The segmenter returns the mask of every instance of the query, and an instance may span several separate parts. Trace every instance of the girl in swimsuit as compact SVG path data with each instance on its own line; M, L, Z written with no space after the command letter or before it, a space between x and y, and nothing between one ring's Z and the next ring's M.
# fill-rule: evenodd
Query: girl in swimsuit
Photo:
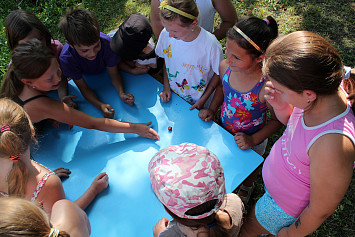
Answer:
M52 171L40 164L32 160L30 156L30 146L34 139L35 132L29 117L22 107L8 99L0 99L0 196L14 196L23 198L35 202L45 211L50 215L53 204L57 201L65 198L63 187L59 178ZM91 185L87 190L75 203L84 210L95 197L107 187L108 183L108 177L106 173L100 173L94 180Z

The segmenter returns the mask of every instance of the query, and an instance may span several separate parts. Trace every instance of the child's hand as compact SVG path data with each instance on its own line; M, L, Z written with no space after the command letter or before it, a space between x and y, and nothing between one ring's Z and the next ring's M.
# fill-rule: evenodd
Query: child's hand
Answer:
M102 172L104 173L100 173L94 180L91 185L91 187L95 195L95 196L100 193L107 188L108 184L108 174L107 176L106 172Z
M265 93L264 97L272 107L276 110L282 110L284 107L289 105L289 104L283 101L281 97L280 93L281 92L274 88L274 87L271 81L267 81L266 84L265 89Z
M254 142L252 138L253 137L242 132L239 132L235 134L234 139L239 148L241 148L243 150L251 148L254 146Z
M190 110L194 110L192 109L197 108L199 110L203 108L204 102L203 102L200 100L202 99L198 100L195 104L190 107Z
M52 171L59 177L62 178L62 177L66 178L69 177L70 173L71 175L71 171L69 169L63 168L58 168Z
M114 116L115 111L112 107L111 105L107 104L101 104L101 110L105 118L110 118L111 120Z
M169 102L171 97L171 93L170 89L168 90L163 90L160 94L161 101L165 103L165 102Z
M149 123L135 123L131 125L134 126L135 133L143 137L153 139L160 140L160 138L158 134L155 130L148 126L152 124L152 122L147 122Z
M66 95L68 96L64 96L61 101L68 105L68 106L72 108L76 108L78 107L77 104L72 100L77 98L77 96L71 95Z
M214 120L214 113L209 109L202 109L198 112L200 113L198 114L200 118L204 121L208 122L209 121Z
M154 237L158 237L160 233L164 231L169 224L171 222L167 219L165 218L161 218L163 219L160 219L156 225L156 226L153 227L153 233Z
M132 68L130 72L135 75L138 75L145 74L149 71L150 67L147 65L137 65L136 63L136 66Z
M122 93L119 95L121 100L131 106L133 106L135 101L135 99L133 95L131 94Z

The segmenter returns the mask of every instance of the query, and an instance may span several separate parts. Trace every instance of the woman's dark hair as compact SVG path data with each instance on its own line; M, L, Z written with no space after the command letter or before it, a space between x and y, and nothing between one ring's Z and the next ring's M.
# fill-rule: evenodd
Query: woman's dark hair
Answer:
M227 33L227 37L235 42L242 48L246 50L251 55L258 57L264 53L270 44L278 35L278 27L276 22L273 17L269 16L263 20L256 17L250 17L241 19L236 25L239 29L251 39L255 44L259 46L262 52L259 51L239 33L233 28L229 29Z
M19 9L11 12L6 18L5 25L6 29L7 41L10 50L12 50L17 46L19 41L27 37L33 29L37 29L44 38L45 38L46 46L50 48L52 37L46 26L32 13L25 10Z
M12 62L9 68L4 77L0 92L0 96L1 98L5 97L12 98L16 97L22 90L24 85L21 80L22 78L31 79L36 79L43 75L48 69L50 67L52 58L56 58L54 54L49 48L42 45L40 41L36 39L32 39L27 42L22 43L17 46L12 52Z

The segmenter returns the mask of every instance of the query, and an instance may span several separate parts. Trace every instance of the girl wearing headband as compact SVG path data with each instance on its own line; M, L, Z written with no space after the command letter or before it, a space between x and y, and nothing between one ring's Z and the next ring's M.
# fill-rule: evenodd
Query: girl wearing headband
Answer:
M336 209L346 192L352 179L355 157L355 140L354 91L348 96L339 86L344 76L344 70L341 58L336 49L322 37L314 33L306 31L298 31L276 39L266 50L263 68L263 72L269 79L265 89L266 93L265 97L272 106L279 120L287 126L286 130L273 146L269 155L264 162L262 174L265 187L265 193L257 202L254 208L248 212L248 216L242 228L241 236L258 236L262 234L270 234L280 236L307 236L316 230Z
M31 159L30 154L30 146L34 139L35 132L29 117L22 107L8 99L0 99L0 192L0 196L9 196L20 197L36 203L46 212L50 214L54 203L59 200L65 198L63 187L59 178L52 171ZM90 204L97 194L103 191L108 186L108 176L104 173L100 173L95 179L85 193L75 201L83 210Z
M213 91L218 81L218 66L223 57L221 45L213 35L197 25L197 18L200 13L194 0L168 0L161 2L160 8L160 17L165 28L160 34L156 49L156 53L159 57L164 58L165 63L163 67L164 85L164 89L160 94L161 102L166 102L170 101L172 90L186 101L192 105L190 109L198 108L199 109L203 108Z
M53 211L50 217L42 210L32 203L26 200L18 198L0 198L0 236L25 236L48 237L89 237L91 230L90 223L84 211L79 208L76 204L68 200L58 200L53 206Z
M222 61L219 68L221 79L213 99L209 108L200 111L199 116L204 121L209 121L213 119L216 112L221 105L221 122L223 127L233 134L236 144L243 150L251 148L262 156L264 154L267 143L267 138L282 127L273 113L272 107L268 106L264 97L266 77L262 75L261 65L264 55L265 50L273 39L277 37L278 31L277 22L269 15L265 20L254 17L246 18L240 21L232 28L227 32L226 51L226 59ZM259 169L241 185L238 193L244 202L248 202L250 196L253 189L253 182L257 176ZM267 109L270 109L271 119L267 122Z

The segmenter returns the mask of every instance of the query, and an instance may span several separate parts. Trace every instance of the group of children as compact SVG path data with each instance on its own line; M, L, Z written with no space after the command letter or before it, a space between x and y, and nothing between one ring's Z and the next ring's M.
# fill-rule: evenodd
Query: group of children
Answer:
M350 75L347 80L341 59L335 48L319 35L305 31L300 31L278 38L277 22L270 16L264 19L253 17L242 19L227 31L225 59L219 42L216 37L198 24L199 10L194 0L167 0L160 3L159 18L164 29L160 32L155 51L156 55L164 59L163 74L164 88L160 95L162 103L171 101L171 90L191 104L190 109L199 108L199 117L204 121L212 120L220 107L221 125L233 135L237 146L243 149L252 149L263 156L268 137L280 129L283 124L287 126L282 136L274 145L262 168L265 192L241 224L244 211L243 203L249 199L257 172L250 176L241 186L237 194L225 194L223 169L215 155L203 147L188 143L164 148L153 157L148 168L154 193L174 220L161 219L153 229L154 236L235 236L255 236L263 234L304 236L314 231L335 209L345 194L351 180L355 156L354 77ZM153 31L148 19L135 13L122 24L112 38L101 32L95 16L86 9L72 10L63 17L59 25L66 39L64 47L52 38L45 26L31 13L21 10L11 12L6 21L6 29L12 58L1 89L1 97L9 98L0 100L0 125L1 157L0 190L3 196L18 196L35 201L52 219L55 204L65 195L59 178L45 167L31 160L29 148L35 134L31 121L35 123L49 119L68 124L110 132L129 132L153 139L159 139L158 134L146 123L121 122L113 119L115 110L112 106L101 101L85 81L85 75L108 70L112 84L116 89L121 100L130 105L134 105L134 96L124 91L120 69L134 74L147 72L151 66L155 68L155 58L151 36ZM101 111L105 118L96 118L79 111L73 97L67 94L67 77L72 78L84 97ZM88 190L75 203L83 210L108 184L108 175L104 173L98 175ZM75 212L86 234L90 234L90 229L80 213ZM58 90L61 101L54 100L46 95L49 91ZM45 230L50 233L59 231L46 225ZM67 224L62 224L63 230L71 231ZM271 114L267 120L267 110Z

